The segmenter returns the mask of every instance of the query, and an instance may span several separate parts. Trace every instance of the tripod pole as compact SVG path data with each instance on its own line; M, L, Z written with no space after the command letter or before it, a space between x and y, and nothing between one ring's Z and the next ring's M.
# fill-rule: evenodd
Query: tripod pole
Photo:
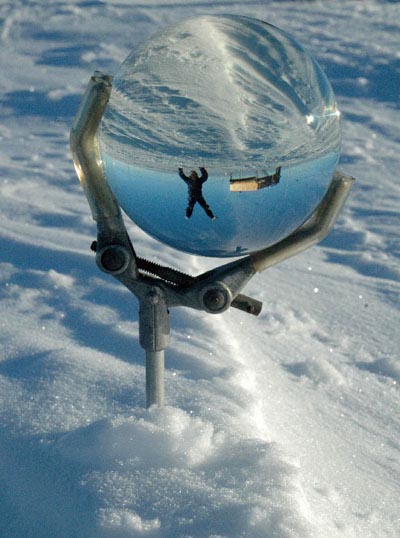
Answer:
M160 288L153 286L145 295L140 298L139 323L139 329L140 343L146 354L146 406L149 407L153 405L164 406L164 350L169 344L170 339L169 335L170 331L169 314L164 295Z
M153 405L160 407L164 406L164 350L160 351L150 351L146 350L146 407L148 408Z

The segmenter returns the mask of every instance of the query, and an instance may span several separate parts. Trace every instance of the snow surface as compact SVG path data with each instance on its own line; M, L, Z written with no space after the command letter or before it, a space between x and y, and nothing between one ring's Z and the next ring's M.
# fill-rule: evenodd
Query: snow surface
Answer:
M5 0L0 4L2 81L1 162L1 221L0 504L0 537L5 538L129 538L133 537L192 538L397 537L400 533L399 510L400 369L399 350L399 132L400 6L395 2L356 1L326 2L178 1ZM120 286L97 270L89 247L96 229L73 169L68 144L71 121L90 76L96 68L113 74L126 55L150 33L188 15L226 12L259 17L293 34L318 59L333 85L343 116L343 149L340 169L359 179L334 230L322 244L255 277L244 291L264 301L264 311L257 319L232 309L218 318L186 309L172 310L172 346L167 350L166 409L145 411L143 353L138 345L137 301ZM157 244L130 223L129 229L139 254L196 274L216 264L214 260L185 255Z

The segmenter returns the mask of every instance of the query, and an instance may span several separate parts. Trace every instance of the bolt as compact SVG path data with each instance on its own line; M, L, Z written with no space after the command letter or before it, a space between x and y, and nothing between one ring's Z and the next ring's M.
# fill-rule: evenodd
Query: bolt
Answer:
M127 258L126 253L124 249L118 246L113 245L105 248L101 254L100 259L100 263L102 268L106 271L112 273L116 273L121 271L127 263Z
M228 301L227 295L225 291L219 288L210 288L204 293L203 298L203 302L207 310L214 312L218 312L224 309Z

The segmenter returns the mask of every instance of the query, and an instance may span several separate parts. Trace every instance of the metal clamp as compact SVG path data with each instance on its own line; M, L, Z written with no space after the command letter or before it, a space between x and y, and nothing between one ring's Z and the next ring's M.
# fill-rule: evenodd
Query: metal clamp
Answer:
M169 344L170 325L169 320L169 307L184 306L215 314L226 311L231 306L253 315L258 315L262 307L261 302L241 294L241 290L256 273L299 253L320 241L330 232L355 180L338 172L334 173L329 189L310 219L290 236L276 244L235 261L221 266L196 277L190 276L169 267L164 267L147 260L137 257L126 230L119 206L109 186L102 166L97 131L111 92L112 77L95 71L91 78L71 130L70 142L75 167L92 211L92 215L97 224L97 240L93 245L98 266L102 271L115 277L138 298L140 305L139 321L140 343L146 354L146 382L147 406L164 404L164 350Z

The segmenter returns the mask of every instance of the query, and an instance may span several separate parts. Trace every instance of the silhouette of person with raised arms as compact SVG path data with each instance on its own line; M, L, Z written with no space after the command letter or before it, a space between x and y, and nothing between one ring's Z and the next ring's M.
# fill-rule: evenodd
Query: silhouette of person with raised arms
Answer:
M200 167L201 177L193 169L190 173L189 177L184 174L182 167L179 167L179 176L184 180L188 187L188 206L186 210L186 218L189 219L192 215L195 204L198 203L202 207L209 218L215 220L216 218L213 213L202 194L202 187L208 178L208 172L204 167Z

